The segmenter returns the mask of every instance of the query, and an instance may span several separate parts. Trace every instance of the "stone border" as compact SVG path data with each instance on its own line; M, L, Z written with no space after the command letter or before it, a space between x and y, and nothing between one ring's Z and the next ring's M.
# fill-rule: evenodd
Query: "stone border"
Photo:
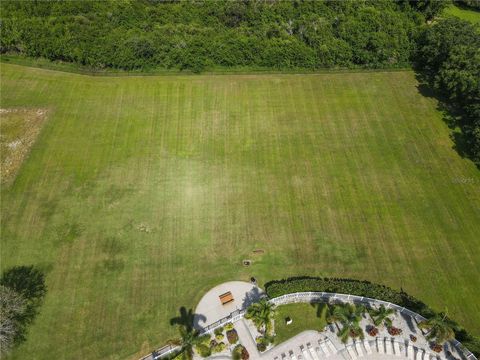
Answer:
M268 300L275 305L282 305L296 303L307 303L340 301L344 303L359 303L367 305L383 305L388 308L392 308L413 318L418 322L426 320L423 316L408 309L389 302L371 298L353 295L335 293L321 292L298 292L284 295ZM226 317L214 323L209 325L200 333L201 335L210 333L216 329L230 322L234 323L244 317L246 310L236 310ZM153 352L147 356L139 360L157 360L172 353L181 349L180 345L173 347L168 345ZM452 342L455 347L464 355L467 360L478 360L476 356L465 347L457 340L453 338Z

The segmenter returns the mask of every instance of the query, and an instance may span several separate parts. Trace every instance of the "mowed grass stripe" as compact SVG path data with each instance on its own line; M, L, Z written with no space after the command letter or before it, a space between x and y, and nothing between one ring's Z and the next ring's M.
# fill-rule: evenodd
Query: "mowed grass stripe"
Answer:
M449 313L477 333L479 308L476 293L480 284L475 255L480 246L480 174L471 163L457 156L434 100L420 95L412 72L305 75L274 75L104 78L81 76L8 65L2 67L2 107L39 107L51 109L51 117L13 187L2 189L2 268L17 264L37 264L46 270L49 294L25 344L12 358L21 358L26 348L40 359L71 357L93 359L138 357L177 333L168 323L181 306L194 307L204 291L221 282L232 279L247 280L253 275L262 283L271 279L297 275L341 276L366 279L402 288L441 310L448 305ZM242 267L242 259L253 259L251 267ZM253 254L253 249L263 249L265 254Z

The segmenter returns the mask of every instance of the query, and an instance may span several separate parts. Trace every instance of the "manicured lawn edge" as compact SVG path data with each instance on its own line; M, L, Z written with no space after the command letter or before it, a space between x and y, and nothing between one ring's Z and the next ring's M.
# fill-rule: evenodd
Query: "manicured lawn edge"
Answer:
M325 74L371 72L394 72L411 71L412 67L380 68L375 69L362 67L346 68L321 68L312 70L301 68L285 69L253 67L222 67L209 68L199 73L195 73L189 70L182 70L171 68L140 69L132 71L108 68L98 69L67 62L56 62L41 58L32 58L11 54L2 54L0 57L0 63L11 64L28 67L94 76L150 76L169 75L173 76L184 75L220 75L271 74Z
M295 277L279 280L268 281L265 285L265 290L270 299L272 298L291 293L300 292L321 292L342 293L373 298L393 303L407 308L427 318L434 316L436 312L423 302L408 294L401 289L397 290L391 288L384 285L353 279L306 277ZM465 329L455 322L455 337L475 355L480 357L480 339L468 333Z

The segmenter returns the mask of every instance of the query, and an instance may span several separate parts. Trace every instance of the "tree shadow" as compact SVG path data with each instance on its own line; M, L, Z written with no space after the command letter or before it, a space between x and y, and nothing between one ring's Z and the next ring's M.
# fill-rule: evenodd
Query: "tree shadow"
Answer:
M247 308L254 303L258 302L261 298L265 296L266 295L260 292L258 287L255 286L255 287L245 294L245 296L242 302L241 308L242 310Z
M315 308L316 316L317 318L321 318L322 314L329 311L329 304L325 302L311 302L310 305Z
M193 329L201 330L204 328L198 324L200 321L205 322L207 318L203 315L194 313L192 309L188 309L184 306L179 308L179 316L174 317L170 319L170 325L175 326L181 326L185 328L188 332L193 331Z
M403 318L407 324L407 325L409 329L412 333L417 334L417 333L412 317L403 313L404 312L400 312L400 314Z
M452 106L451 101L445 96L434 89L428 84L428 77L420 72L417 68L416 71L415 76L418 83L417 89L420 94L425 97L435 99L437 104L436 108L442 115L442 119L451 131L450 137L453 143L452 149L456 151L459 156L463 158L467 158L473 161L473 158L468 141L468 136L464 135L468 132L464 119L465 115L462 109L457 107Z
M44 297L47 290L44 274L41 270L33 266L15 266L5 271L2 275L0 282L0 284L13 290L24 297L27 301L41 301Z

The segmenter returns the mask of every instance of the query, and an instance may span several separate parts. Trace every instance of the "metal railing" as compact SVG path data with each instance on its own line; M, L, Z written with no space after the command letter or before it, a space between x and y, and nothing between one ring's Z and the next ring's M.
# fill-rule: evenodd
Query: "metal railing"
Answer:
M423 316L408 309L392 303L376 299L354 295L323 292L297 292L283 295L269 300L269 302L275 305L281 305L295 303L315 303L319 302L332 303L358 303L370 306L378 306L383 305L387 308L391 308L414 319L418 322L426 320ZM208 334L218 328L223 326L228 323L233 323L243 318L247 309L233 311L227 316L207 326L200 331L200 335ZM140 360L156 360L161 358L181 349L181 346L175 346L167 345L153 352ZM467 360L478 360L474 354L472 353L457 340L453 338L452 342L455 347L464 355Z

